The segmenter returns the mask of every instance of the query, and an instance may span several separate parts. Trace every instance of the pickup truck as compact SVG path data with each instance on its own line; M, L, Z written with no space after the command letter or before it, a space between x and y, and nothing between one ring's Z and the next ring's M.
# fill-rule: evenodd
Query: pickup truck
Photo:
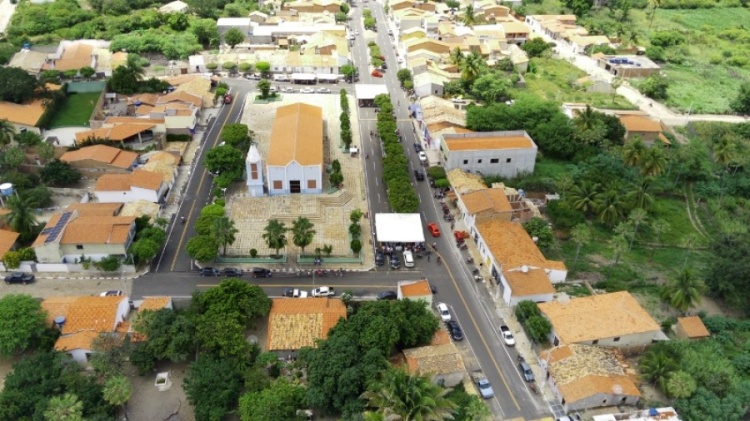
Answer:
M485 399L490 399L494 397L494 392L489 381L485 376L478 372L474 372L472 375L472 379L477 387L482 398Z
M503 340L507 346L511 346L511 347L515 345L515 340L509 327L505 325L501 325L500 328L500 332L502 336Z

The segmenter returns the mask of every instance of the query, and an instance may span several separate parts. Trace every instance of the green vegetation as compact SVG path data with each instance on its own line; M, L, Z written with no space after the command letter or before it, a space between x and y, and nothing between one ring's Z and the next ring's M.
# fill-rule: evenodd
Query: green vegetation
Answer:
M50 128L78 126L88 126L89 119L91 118L95 105L101 93L73 93L68 95L67 99L52 121Z

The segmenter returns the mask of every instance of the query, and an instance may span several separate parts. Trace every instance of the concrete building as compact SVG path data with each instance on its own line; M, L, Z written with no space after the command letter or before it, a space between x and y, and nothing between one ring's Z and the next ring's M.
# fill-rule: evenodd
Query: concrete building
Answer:
M609 72L613 75L627 79L632 78L646 78L654 74L658 74L661 70L660 66L645 56L641 55L622 55L618 56L602 56L597 59L597 65L601 68Z
M262 158L255 144L252 144L247 155L245 163L247 176L246 182L248 187L248 193L253 197L263 196L265 194L264 189L265 183L263 173L263 165Z
M269 194L274 195L299 193L312 194L321 193L323 186L323 137L324 125L321 107L301 103L278 107L272 129L266 166L266 176Z
M451 387L456 385L461 382L465 373L465 367L460 353L455 344L451 342L447 335L435 335L441 339L439 344L432 344L427 346L402 350L405 361L407 371L414 375L425 376L430 376L433 383L440 384L446 387Z
M667 137L663 133L663 128L661 122L657 120L652 120L649 116L629 115L622 115L618 117L626 130L625 137L625 141L631 141L638 137L648 146L653 146L656 141L658 141L665 145L670 145L671 143Z
M109 216L94 215L90 216L80 215L77 209L53 215L32 245L39 263L78 263L82 256L97 261L110 255L120 256L124 257L135 236L135 217Z
M540 356L540 364L547 374L548 384L565 412L576 411L605 406L636 405L642 395L635 383L638 374L633 370L625 368L627 364L621 352L615 348L604 348L586 345L566 345L542 352Z
M415 301L422 300L428 308L431 308L433 301L432 292L428 279L423 279L418 281L399 281L397 292L398 299L409 299Z
M485 175L496 175L506 178L513 178L520 175L533 173L537 151L537 146L525 131L500 131L498 132L464 133L458 134L443 134L441 144L442 160L447 171L457 168L470 172L476 172Z
M539 303L552 301L556 291L544 269L522 266L522 267L510 270L504 270L502 273L501 282L503 286L503 301L510 306L516 306L519 302L527 300Z
M8 64L8 67L15 67L23 69L28 73L36 76L39 74L47 61L48 53L33 51L24 47L22 50L18 52L13 56Z
M534 214L525 199L515 189L493 185L493 188L482 188L475 190L461 191L453 184L457 199L457 206L468 229L472 229L479 222L483 222L492 219L499 218L509 221L524 223L531 219ZM471 175L458 169L448 172L454 176L458 173L462 173L462 178Z
M164 182L163 173L139 169L137 169L131 173L125 174L107 174L100 177L95 186L94 193L100 203L129 203L139 200L143 200L154 203L160 203L166 196L171 186Z
M124 174L130 172L138 163L138 153L104 145L93 145L77 149L79 150L65 152L60 158L60 160L69 164L83 173L90 177L95 177L107 173L119 173Z
M315 347L317 339L326 339L331 328L335 326L341 318L345 319L347 315L346 307L341 300L324 298L281 298L272 300L272 305L269 315L266 350L275 352L292 353L303 347Z
M628 291L617 292L570 299L564 302L555 301L539 304L539 308L543 315L551 322L553 329L550 335L550 341L554 346L576 344L605 346L620 348L626 351L642 351L655 340L662 338L660 325L647 313Z
M709 337L710 333L699 316L690 316L688 317L682 317L678 318L674 328L676 337L683 339L701 339Z

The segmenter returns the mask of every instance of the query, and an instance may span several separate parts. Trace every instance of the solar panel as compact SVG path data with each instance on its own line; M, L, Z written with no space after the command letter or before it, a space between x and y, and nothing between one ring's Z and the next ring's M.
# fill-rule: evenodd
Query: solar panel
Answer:
M57 223L56 223L54 227L49 228L45 228L41 233L47 234L47 239L46 237L45 243L49 243L55 241L60 233L66 225L72 215L72 212L64 212L61 216Z

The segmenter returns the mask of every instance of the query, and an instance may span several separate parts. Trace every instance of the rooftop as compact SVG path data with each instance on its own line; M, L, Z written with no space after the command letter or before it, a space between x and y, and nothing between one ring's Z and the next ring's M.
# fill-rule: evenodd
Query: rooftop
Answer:
M87 203L72 203L66 207L65 211L76 211L79 217L90 216L117 216L123 205L122 203L103 203L89 202Z
M562 342L566 344L572 344L580 342L619 337L633 334L660 331L660 326L641 306L628 291L573 298L566 302L555 301L538 304L539 308L550 321L555 331Z
M59 337L55 343L54 348L58 351L68 351L81 349L82 350L91 350L93 341L99 336L101 332L91 331L82 331L80 332Z
M315 347L317 339L326 339L331 328L336 325L341 318L346 318L347 314L346 307L341 300L325 298L282 298L273 300L272 307L269 314L267 347L268 351L277 350L296 350L306 346Z
M702 338L710 336L710 333L702 321L700 317L696 316L691 316L689 317L682 317L677 319L677 325L682 329L687 338L695 339L693 338Z
M525 131L507 131L505 132L490 132L458 134L444 134L443 139L448 150L453 151L480 150L517 149L525 149L536 148L535 144Z
M38 98L22 104L17 104L9 102L0 101L0 119L6 120L12 123L33 127L35 127L38 123L45 111L44 100Z
M321 166L323 162L323 125L322 108L304 103L297 103L280 107L276 111L271 134L267 165L272 166L287 166L290 162L294 161L303 166L317 165Z
M132 137L156 127L158 123L153 123L146 121L148 119L136 119L141 121L131 121L127 123L119 124L113 124L109 119L102 128L76 132L76 140L80 142L92 138L106 139L114 141L125 141Z
M55 70L63 71L70 70L76 70L92 65L92 55L94 48L93 46L82 42L77 42L67 46L59 59L55 61Z
M143 311L150 310L157 311L167 307L171 301L171 297L145 297L142 302L138 308L138 311Z
M552 285L544 269L528 268L524 273L523 268L521 270L503 271L503 275L507 281L514 297L522 297L534 295L549 294L555 293L555 289Z
M20 234L16 232L5 229L0 229L0 258L6 253L11 250L14 245Z
M501 219L493 219L486 221L479 222L475 225L480 234L485 241L490 251L498 262L503 266L503 270L515 269L525 266L547 269L565 269L564 263L560 262L547 260L529 235L520 224Z
M127 151L114 147L103 145L94 145L81 148L77 150L65 152L60 158L60 160L69 163L87 160L95 161L111 165L118 168L127 169L131 167L138 158L138 154L131 151Z
M408 369L411 373L419 375L435 375L453 373L464 370L464 365L459 351L453 343L442 344L444 345L427 346L402 350L406 360Z
M105 174L98 179L95 187L95 191L127 191L134 187L152 190L157 190L161 187L163 180L163 173L151 171L141 169L137 169L130 174Z
M66 320L61 333L65 335L88 331L99 333L104 332L112 332L116 327L116 318L119 305L123 300L128 301L128 296L109 296L105 297L95 296L89 296L63 297L52 297L45 299L42 303L42 308L47 311L48 321L53 322L56 317L63 316Z
M469 213L473 215L487 210L491 210L497 212L511 212L513 209L503 189L495 188L487 188L460 195L461 199Z
M406 298L417 297L429 296L432 294L429 282L425 279L417 281L408 283L399 283L399 287L401 290L402 296Z
M660 121L654 120L644 116L634 115L623 115L619 117L620 121L629 133L630 132L662 133L662 129Z
M453 187L453 189L460 194L464 194L474 191L487 189L486 185L480 175L468 173L459 168L455 168L447 173L447 177Z

